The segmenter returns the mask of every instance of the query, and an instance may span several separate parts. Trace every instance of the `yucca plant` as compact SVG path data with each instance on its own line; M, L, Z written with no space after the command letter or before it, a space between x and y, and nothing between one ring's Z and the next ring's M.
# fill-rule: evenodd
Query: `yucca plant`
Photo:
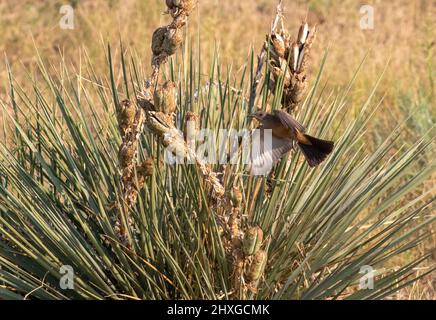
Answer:
M10 67L9 101L2 101L4 112L8 116L7 138L0 146L0 299L227 299L242 298L265 299L382 299L418 279L412 269L428 258L429 253L396 269L389 269L388 260L413 248L431 235L425 228L436 219L430 213L434 198L433 190L413 193L434 171L434 161L430 149L433 139L430 132L412 145L400 145L401 134L406 122L399 123L397 129L371 151L366 146L366 132L372 118L377 116L376 90L379 78L364 105L351 107L346 100L360 69L346 87L338 92L327 93L322 82L323 67L327 60L327 53L296 117L313 133L336 141L335 150L320 167L309 168L297 151L282 160L270 177L249 176L242 165L212 165L197 163L173 165L165 163L163 139L149 121L146 130L137 136L136 155L129 163L130 191L135 193L133 200L126 201L125 171L119 161L120 147L128 140L120 131L120 112L129 106L123 100L137 106L153 100L148 94L159 84L158 77L144 86L145 73L136 54L128 55L122 47L116 63L109 46L106 57L109 72L105 75L95 74L91 60L77 70L66 63L57 68L39 58L39 74L23 86L15 81ZM199 127L215 129L214 139L218 139L218 128L248 128L247 116L254 104L250 96L257 78L254 52L241 72L223 71L216 51L206 79L202 77L201 59L195 56L192 46L187 41L180 55L171 57L168 64L157 67L163 78L175 84L177 95L175 126L183 130L187 119L197 121ZM266 63L256 102L263 110L281 108L284 79L280 77L273 95L269 88L270 70ZM376 270L373 289L358 289L363 266L370 266ZM74 272L74 289L61 289L62 266L70 266ZM256 252L262 252L260 268L255 268ZM244 240L242 244L232 240L232 230ZM145 163L148 173L142 174L136 164ZM213 188L214 183L224 188L217 193ZM431 268L421 277L435 270Z

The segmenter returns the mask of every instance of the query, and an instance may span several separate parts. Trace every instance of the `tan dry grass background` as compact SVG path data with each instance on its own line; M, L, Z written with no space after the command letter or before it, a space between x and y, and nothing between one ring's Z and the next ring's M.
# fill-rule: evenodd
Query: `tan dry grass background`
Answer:
M424 107L421 124L412 129L422 134L430 127L436 113L429 105L434 104L435 92L436 59L434 55L436 46L436 0L394 1L373 1L369 3L374 6L375 20L374 30L361 30L359 26L362 2L353 0L339 1L298 1L284 0L286 21L289 30L296 30L301 20L307 15L310 23L319 25L319 33L313 50L314 60L311 68L316 71L325 49L330 47L330 54L326 69L329 86L345 85L366 53L371 52L351 96L355 104L366 98L371 87L389 60L390 64L378 93L379 98L385 93L384 110L389 116L374 124L375 128L391 128L395 124L390 118L400 119L414 109ZM58 9L68 1L56 1L2 0L0 4L0 50L6 54L16 70L22 64L31 70L35 68L35 45L44 58L54 64L61 60L59 52L64 55L66 61L77 64L79 55L85 48L93 61L97 61L97 71L105 72L104 53L107 40L116 48L120 36L128 47L144 58L144 65L148 67L150 36L155 27L167 19L162 13L164 6L162 0L79 0L71 1L75 9L75 30L62 30L59 26L60 14ZM203 67L207 68L215 46L219 47L223 64L237 69L245 63L251 47L259 51L274 12L276 0L241 1L219 0L201 0L198 11L191 17L189 33L194 40L200 33ZM6 68L0 68L0 97L5 97L6 79ZM14 72L16 77L25 79L24 72ZM383 136L376 133L374 139L382 140Z
M347 84L366 53L370 53L350 97L349 105L351 109L365 99L389 60L389 66L377 92L377 98L385 96L383 104L366 137L369 148L383 140L398 123L410 114L415 115L409 122L405 134L405 143L411 143L430 129L434 123L436 114L435 97L436 59L436 0L357 1L353 0L337 1L298 1L284 0L286 25L291 31L297 30L299 23L307 15L309 23L318 25L318 36L313 48L312 76L317 71L325 49L330 47L324 80L328 79L328 86L330 90ZM69 2L75 7L75 30L62 30L59 26L60 14L58 9L69 1L1 0L0 5L0 50L5 53L14 70L14 75L25 87L26 75L21 65L33 72L35 68L36 46L44 60L58 66L62 60L60 51L68 64L78 65L85 49L101 75L107 72L104 57L107 41L117 48L120 36L126 46L143 58L144 66L148 68L151 34L156 27L168 20L162 13L164 6L164 0L74 0ZM201 42L201 55L205 74L215 46L219 47L223 68L232 66L236 71L246 62L252 45L257 52L261 46L275 11L276 0L201 0L198 9L191 17L189 25L189 35L194 40L199 34ZM426 278L409 288L402 290L392 298L413 299L436 299L436 276ZM358 25L361 17L359 10L363 4L373 5L375 15L374 30L361 30ZM5 67L0 67L0 98L7 100L7 75ZM408 256L398 257L399 264L429 248L435 248L436 242L435 237ZM435 187L435 177L424 188Z

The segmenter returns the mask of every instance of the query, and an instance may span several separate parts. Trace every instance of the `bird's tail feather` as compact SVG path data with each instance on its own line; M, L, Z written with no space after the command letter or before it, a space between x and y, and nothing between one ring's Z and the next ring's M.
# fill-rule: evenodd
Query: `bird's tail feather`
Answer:
M334 146L334 142L320 139L304 134L303 133L304 139L298 139L298 145L305 158L309 165L309 166L313 167L321 163L332 151Z

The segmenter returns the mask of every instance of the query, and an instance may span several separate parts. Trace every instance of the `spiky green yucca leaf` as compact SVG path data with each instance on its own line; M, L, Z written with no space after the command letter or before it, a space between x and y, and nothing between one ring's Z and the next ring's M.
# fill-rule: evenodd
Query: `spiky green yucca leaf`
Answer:
M141 90L144 76L137 60L123 56L116 65L109 49L108 56L109 77L96 75L90 63L77 71L62 65L61 71L40 61L40 75L37 80L29 76L34 91L22 88L11 77L10 90L11 103L1 103L8 114L12 104L14 112L10 119L14 134L9 136L10 141L0 146L0 298L75 299L131 298L150 299L234 298L231 261L226 255L208 192L195 165L162 165L163 149L151 134L146 132L141 139L140 160L152 155L158 168L140 193L137 205L130 210L131 226L128 230L128 246L119 241L115 227L118 216L117 204L123 199L117 155L120 138L117 128L114 103ZM335 150L323 164L311 170L296 151L277 166L273 180L248 176L241 165L213 166L214 171L225 172L223 182L227 191L237 184L244 194L243 210L244 224L258 225L264 230L268 260L265 272L251 298L268 299L384 298L413 279L412 269L427 256L394 270L382 269L391 258L414 247L429 234L420 232L436 218L427 214L432 208L432 189L406 202L405 197L434 172L434 160L426 160L425 153L432 141L425 137L396 151L403 123L370 153L364 142L369 120L376 115L375 88L366 101L354 114L346 100L354 78L343 92L327 95L321 87L322 65L319 74L297 118L315 135L336 140ZM177 126L182 128L186 111L194 111L200 115L201 127L210 129L247 127L249 85L254 69L253 63L235 75L229 69L224 76L216 53L207 79L202 78L200 61L187 49L180 65L171 60L166 75L179 85ZM374 289L357 290L361 266L370 265L379 272ZM74 290L62 290L60 267L70 265L74 271ZM259 101L264 110L269 102L273 108L279 108L280 85L274 99L264 84ZM421 168L416 174L414 170L417 163Z

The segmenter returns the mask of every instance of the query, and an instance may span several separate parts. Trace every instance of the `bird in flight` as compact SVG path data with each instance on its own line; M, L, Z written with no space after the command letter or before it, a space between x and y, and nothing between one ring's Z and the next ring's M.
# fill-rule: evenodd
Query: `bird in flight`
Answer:
M253 165L250 172L255 175L264 175L287 153L291 150L295 142L301 151L310 167L318 166L332 151L334 146L334 142L320 139L309 135L305 133L305 128L290 115L286 112L281 110L274 110L271 114L263 111L259 111L252 113L249 117L256 119L262 124L260 136L261 146L265 138L265 130L270 129L272 133L271 144L271 148L265 148L254 155L252 160L254 164L267 163L267 166L262 165L262 168L256 168Z

